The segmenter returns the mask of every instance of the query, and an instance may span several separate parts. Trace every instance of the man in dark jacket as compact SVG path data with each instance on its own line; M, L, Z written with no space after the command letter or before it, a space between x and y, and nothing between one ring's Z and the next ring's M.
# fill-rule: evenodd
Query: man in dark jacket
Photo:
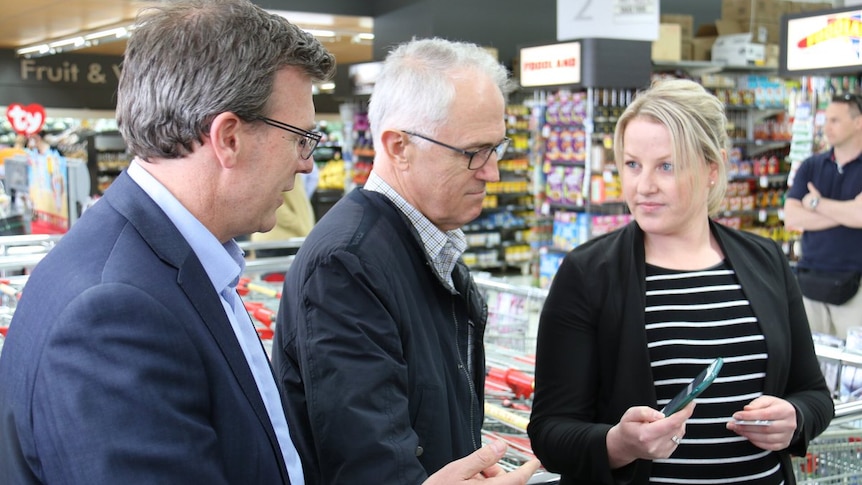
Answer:
M369 112L375 151L374 167L364 188L355 190L333 207L311 232L287 274L273 352L273 362L287 408L288 419L309 483L419 483L449 462L469 454L480 446L483 409L484 359L482 340L488 311L461 257L467 245L460 227L480 215L486 183L500 180L497 163L507 148L504 119L509 81L505 69L479 46L426 38L401 45L388 56L370 101Z

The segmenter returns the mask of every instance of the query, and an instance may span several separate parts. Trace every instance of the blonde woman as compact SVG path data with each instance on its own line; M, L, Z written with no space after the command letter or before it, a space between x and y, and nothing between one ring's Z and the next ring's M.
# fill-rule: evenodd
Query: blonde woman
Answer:
M779 246L771 240L724 227L710 220L724 195L726 184L726 120L722 103L696 83L682 80L664 80L637 96L618 121L614 139L615 160L621 176L625 200L635 219L630 225L580 246L568 254L556 275L541 316L538 339L535 399L529 432L535 452L548 469L562 474L561 484L618 483L794 483L789 454L804 454L807 443L827 426L835 410L818 365L798 285ZM700 397L677 413L666 416L658 410L717 356L725 360L718 378ZM768 425L741 425L735 420L760 420Z

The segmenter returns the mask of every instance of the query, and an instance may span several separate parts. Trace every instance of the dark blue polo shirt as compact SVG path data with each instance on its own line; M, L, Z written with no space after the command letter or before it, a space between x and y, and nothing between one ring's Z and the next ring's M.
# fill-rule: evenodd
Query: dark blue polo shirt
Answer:
M792 186L788 191L785 197L801 200L808 192L807 183L811 181L824 198L839 200L852 200L862 192L862 154L839 170L832 150L811 156L801 164L794 177ZM862 229L856 229L843 226L819 231L804 231L802 238L802 255L798 265L803 268L827 271L846 271L851 270L862 271Z

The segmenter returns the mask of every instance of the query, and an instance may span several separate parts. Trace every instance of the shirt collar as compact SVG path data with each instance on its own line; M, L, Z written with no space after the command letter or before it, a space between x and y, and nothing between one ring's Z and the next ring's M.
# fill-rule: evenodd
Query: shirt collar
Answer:
M234 288L245 268L244 254L234 240L221 244L213 234L171 194L169 190L147 171L138 160L134 160L127 170L130 177L164 212L185 239L202 264L215 289L220 292L228 288Z
M451 284L451 272L455 262L467 248L466 237L460 228L444 232L438 228L423 214L409 203L384 180L372 170L364 186L365 190L381 193L393 202L406 216L417 231L425 250L441 277Z

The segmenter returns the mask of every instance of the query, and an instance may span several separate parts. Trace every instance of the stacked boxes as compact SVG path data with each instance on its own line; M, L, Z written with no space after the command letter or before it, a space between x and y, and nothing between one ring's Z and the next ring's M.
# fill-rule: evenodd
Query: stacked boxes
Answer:
M722 17L716 23L702 24L695 29L692 15L664 14L660 16L660 24L675 24L680 26L680 60L708 61L712 60L712 47L719 36L741 33L750 33L749 44L764 44L764 61L760 59L761 53L756 51L757 62L747 59L744 64L759 64L763 62L769 65L777 62L777 57L781 20L782 15L834 8L830 2L775 0L722 0Z
M752 42L763 44L779 42L779 25L781 16L784 12L784 1L778 0L722 0L722 20L735 21L740 24L744 32L752 32Z
M661 14L660 19L661 25L671 24L679 26L679 60L692 60L692 44L694 32L694 20L692 15L672 14ZM660 38L663 36L660 26Z
M704 24L699 27L694 38L693 37L691 46L692 52L692 61L707 61L711 60L711 49L718 35L718 32L716 24Z
M738 22L744 31L751 32L753 42L764 44L775 44L779 43L781 16L786 13L792 13L833 8L831 2L818 2L775 0L722 0L722 20Z
M659 35L657 40L653 41L651 48L651 59L654 61L679 61L683 59L682 54L681 28L678 24L662 23L659 26Z

